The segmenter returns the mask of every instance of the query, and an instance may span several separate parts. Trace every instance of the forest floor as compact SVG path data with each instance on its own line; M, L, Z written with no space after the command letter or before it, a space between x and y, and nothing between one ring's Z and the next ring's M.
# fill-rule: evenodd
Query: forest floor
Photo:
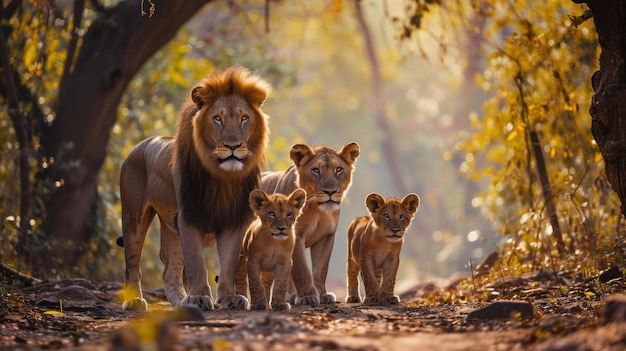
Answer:
M482 350L626 350L626 285L620 269L612 269L612 275L582 278L579 274L543 273L499 280L475 290L471 281L441 287L431 282L423 282L406 291L400 304L391 306L370 306L341 303L317 306L294 306L289 311L275 312L218 309L204 312L195 309L173 310L164 300L162 289L144 291L150 305L151 313L123 312L119 298L122 284L74 279L53 282L21 281L0 275L0 350L72 349L79 350Z

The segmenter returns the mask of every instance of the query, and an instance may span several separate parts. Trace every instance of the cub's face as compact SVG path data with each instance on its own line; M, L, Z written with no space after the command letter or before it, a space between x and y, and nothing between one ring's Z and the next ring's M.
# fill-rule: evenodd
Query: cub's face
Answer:
M296 237L293 229L296 221L306 200L306 194L304 190L299 188L295 190L288 196L277 193L269 195L258 189L251 192L249 198L250 206L260 220L263 228L271 233L272 237L277 240L285 240L291 237Z
M355 162L360 153L359 145L355 143L350 143L345 145L339 152L328 146L318 146L312 149L306 145L302 144L295 145L291 148L290 156L296 167L299 179L299 186L306 190L307 198L307 202L319 204L321 210L338 210L341 202L351 184L351 180Z
M373 193L368 195L366 199L366 205L369 210L377 231L378 235L385 237L389 242L398 242L402 241L404 233L411 223L415 213L418 209L420 200L418 196L414 194L409 194L401 200L391 197L386 200L378 194Z

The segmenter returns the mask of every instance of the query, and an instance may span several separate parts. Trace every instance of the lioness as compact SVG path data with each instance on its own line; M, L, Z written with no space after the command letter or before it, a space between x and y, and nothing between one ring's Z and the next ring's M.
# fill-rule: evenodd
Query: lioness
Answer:
M237 294L246 295L249 285L251 305L249 309L260 310L269 310L268 300L271 294L266 292L260 274L269 274L273 281L273 289L271 295L271 309L276 311L289 309L290 305L285 300L286 292L291 273L293 249L295 244L295 236L294 225L306 200L306 192L302 189L296 189L288 197L280 193L269 195L259 189L251 192L249 198L250 206L258 217L250 226L245 234L238 266L237 281Z
M319 146L312 148L303 144L296 144L289 150L293 164L284 171L263 173L261 189L268 193L277 193L288 194L298 187L305 189L307 196L306 203L296 224L296 241L293 254L292 276L296 292L294 304L316 305L320 303L332 303L336 301L335 293L327 292L325 284L338 223L341 203L350 186L355 162L360 153L360 149L358 143L347 143L339 152L329 146ZM306 256L306 248L311 248L312 273L308 266Z
M120 179L123 237L126 265L124 310L147 310L147 304L142 295L140 262L146 231L156 213L161 223L161 258L165 265L163 276L166 297L172 305L195 305L205 310L214 308L203 255L203 244L213 244L216 240L220 267L217 300L223 308L245 308L249 302L246 297L235 294L235 277L238 257L244 232L255 216L248 204L248 194L259 185L261 170L266 164L265 158L268 140L268 117L260 109L270 90L270 84L241 65L214 72L192 89L190 98L184 103L179 116L175 137L151 137L138 144L131 152L122 165ZM183 266L187 277L188 293L183 284Z
M396 276L399 265L399 257L404 238L404 233L410 225L415 214L418 209L420 200L416 194L408 194L401 200L391 197L386 200L379 194L373 193L367 196L365 202L371 216L361 216L354 219L349 226L348 233L347 290L346 303L357 303L361 302L359 294L358 275L361 271L365 290L365 304L378 305L396 304L400 301L398 296L394 294Z

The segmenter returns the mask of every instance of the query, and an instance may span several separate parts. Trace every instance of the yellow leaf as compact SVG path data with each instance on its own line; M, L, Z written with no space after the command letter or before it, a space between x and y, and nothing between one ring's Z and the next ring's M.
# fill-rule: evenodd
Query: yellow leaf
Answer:
M595 296L596 294L590 291L588 291L583 294L585 294L587 299L591 299L590 298Z
M64 313L58 311L48 310L50 311L45 311L44 314L49 315L64 315Z
M512 131L509 135L508 134L507 141L510 141L514 139L517 135L518 134L517 130Z

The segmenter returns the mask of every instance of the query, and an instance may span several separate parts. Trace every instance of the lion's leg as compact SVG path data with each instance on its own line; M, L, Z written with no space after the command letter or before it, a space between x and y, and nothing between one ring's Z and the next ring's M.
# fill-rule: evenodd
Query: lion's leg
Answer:
M285 300L288 281L290 279L291 267L291 263L280 263L275 266L274 271L274 280L272 296L271 302L271 306L272 310L277 311L285 310L290 309L290 304Z
M161 228L161 247L160 256L164 264L163 279L165 295L172 306L177 307L186 295L183 280L184 261L180 239L177 233L174 232L163 219L160 220Z
M321 238L318 242L311 246L311 258L314 283L320 294L320 303L324 304L328 304L336 302L336 297L334 293L326 291L326 286L325 284L329 267L329 263L335 239L335 233L328 235Z
M365 291L365 295L364 304L377 305L383 304L383 301L381 300L379 284L376 275L376 269L374 266L374 262L370 259L368 259L366 253L363 253L360 264Z
M398 296L394 294L395 285L397 272L399 265L399 257L395 257L387 260L383 263L382 273L383 271L383 278L380 290L384 305L385 304L397 304L400 300Z
M217 301L223 308L234 309L245 309L249 307L249 301L245 296L236 294L235 285L235 277L237 269L239 253L242 245L244 231L244 227L227 230L218 234L216 234L218 257L220 263L219 278L217 289Z
M208 276L206 267L204 261L203 243L204 239L204 233L197 228L188 224L184 219L184 214L180 210L178 218L178 226L185 266L184 270L186 274L189 287L188 295L181 301L181 305L193 305L205 310L210 310L214 308L211 294L211 290L208 284ZM235 261L238 257L238 253L235 253ZM233 285L234 287L234 275L233 278Z
M320 303L319 294L313 283L313 278L306 259L306 249L304 240L298 237L296 240L292 257L293 258L292 275L293 281L296 289L297 295L295 302L296 305L317 305Z
M347 290L346 303L360 303L361 301L359 294L358 276L360 272L360 268L349 249L348 259L347 264Z
M239 295L248 296L249 285L248 282L247 264L247 260L242 251L240 254L237 266L236 279L236 294Z
M274 273L272 272L263 272L261 275L261 279L266 295L269 301L272 297L271 292L273 281L274 283Z
M142 294L141 281L142 274L141 265L142 252L147 230L150 225L155 213L152 208L148 208L143 212L141 216L137 217L136 213L140 212L141 205L130 203L133 199L126 199L122 207L124 251L125 253L125 278L123 310L128 310L147 311L147 303Z

